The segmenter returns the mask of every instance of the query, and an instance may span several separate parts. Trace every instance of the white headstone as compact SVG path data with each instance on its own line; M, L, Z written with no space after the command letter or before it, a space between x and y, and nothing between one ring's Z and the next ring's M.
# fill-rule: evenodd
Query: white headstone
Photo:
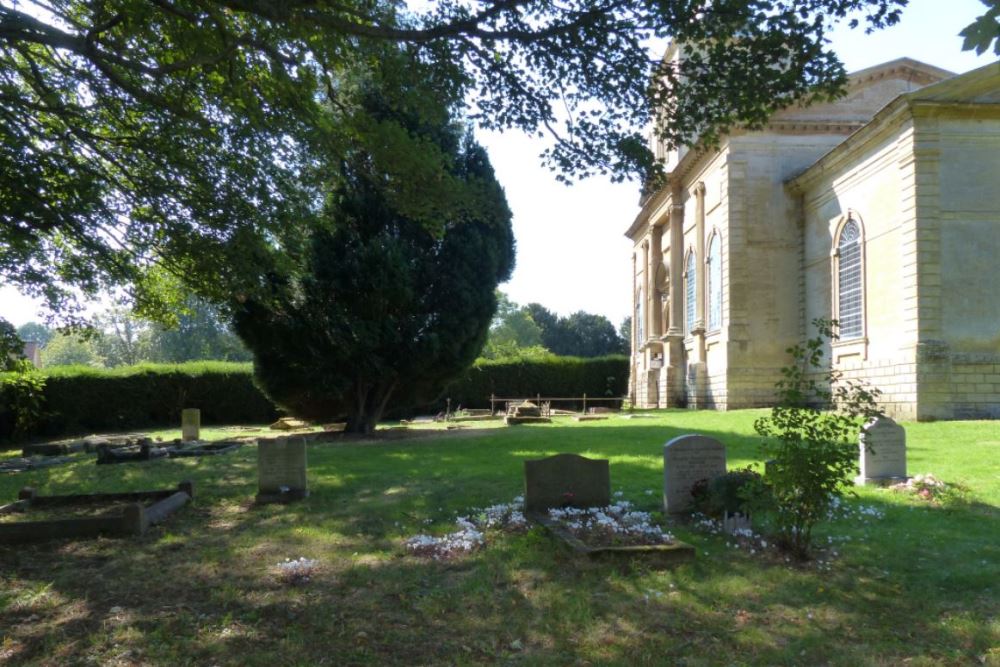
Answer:
M305 439L300 437L282 437L273 439L259 439L258 444L258 463L259 491L257 497L257 502L287 502L308 496L306 474L307 464Z
M726 457L725 446L719 441L710 437L698 435L686 435L675 438L664 445L664 511L671 513L685 512L689 508L692 501L691 491L695 483L704 479L709 480L726 472Z
M200 409L184 409L182 412L182 441L197 440L200 438Z
M880 483L905 480L907 476L906 459L906 440L905 429L887 417L877 417L862 427L860 435L859 456L860 475L855 480L857 484Z

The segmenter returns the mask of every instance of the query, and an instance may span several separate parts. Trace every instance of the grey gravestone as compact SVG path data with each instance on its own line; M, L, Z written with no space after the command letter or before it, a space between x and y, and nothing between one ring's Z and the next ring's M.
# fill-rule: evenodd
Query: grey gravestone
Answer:
M182 412L182 441L198 440L200 436L200 409L184 409Z
M305 498L308 494L306 475L306 440L300 437L282 437L273 439L261 439L258 443L258 465L259 487L257 503L284 502Z
M907 478L906 458L906 440L905 429L887 417L878 417L863 426L860 433L859 460L860 474L855 481L859 485L874 483L897 482Z
M610 484L609 461L590 459L574 454L560 454L543 459L525 461L525 509L532 512L543 512L549 509L567 506L580 507L602 507L610 504Z
M689 508L692 500L691 491L695 483L704 479L711 479L725 473L727 465L725 447L720 441L706 436L696 435L686 435L675 438L664 445L664 511L671 513L684 512Z

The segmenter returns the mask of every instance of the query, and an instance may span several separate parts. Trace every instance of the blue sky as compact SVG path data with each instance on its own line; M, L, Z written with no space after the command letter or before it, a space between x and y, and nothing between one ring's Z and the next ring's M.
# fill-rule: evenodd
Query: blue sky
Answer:
M537 302L562 315L579 310L602 314L618 325L630 310L630 242L622 235L637 213L638 189L635 183L614 184L595 178L568 186L558 183L549 171L540 166L538 156L544 145L520 133L480 133L480 141L485 145L513 209L518 251L517 266L511 280L500 287L517 303ZM960 73L994 62L989 53L977 58L972 52L962 52L958 32L986 10L980 0L911 0L898 26L870 35L840 27L832 36L833 46L850 72L902 57L909 57ZM7 286L0 289L0 315L17 325L38 318L36 304Z

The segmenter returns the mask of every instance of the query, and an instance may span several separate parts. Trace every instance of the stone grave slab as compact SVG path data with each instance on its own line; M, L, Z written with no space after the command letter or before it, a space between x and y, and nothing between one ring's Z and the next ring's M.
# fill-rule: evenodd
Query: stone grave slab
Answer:
M859 461L860 475L854 480L857 485L898 483L907 479L906 451L906 438L905 429L889 417L877 417L862 427L859 439Z
M599 507L610 505L610 484L609 461L592 459L573 454L564 453L538 460L524 461L525 479L525 509L529 512L544 512L549 509L568 506L579 507Z
M727 464L725 446L720 441L707 436L692 434L677 437L665 444L663 452L664 462L664 512L677 513L688 511L692 501L691 490L695 483L703 479L711 479L726 472Z
M301 437L280 437L272 439L261 439L258 444L258 465L259 489L256 499L258 503L288 502L308 497L306 473L307 466L306 449L306 440Z
M182 420L182 441L200 440L200 409L184 409L181 416Z

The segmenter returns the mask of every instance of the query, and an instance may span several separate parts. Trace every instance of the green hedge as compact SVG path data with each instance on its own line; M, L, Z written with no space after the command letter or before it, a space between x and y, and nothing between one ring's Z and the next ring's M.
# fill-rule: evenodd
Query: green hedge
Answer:
M488 408L491 394L503 398L518 398L538 395L552 397L579 397L585 394L590 398L618 398L626 396L629 372L629 360L627 356L615 355L597 358L553 357L507 361L480 360L446 390L445 396L451 398L453 407ZM558 404L553 407L570 408L571 404ZM611 402L594 405L611 405Z
M273 420L277 414L275 408L253 383L251 365L247 363L193 362L179 365L147 364L117 369L95 369L87 367L59 367L39 372L44 381L41 421L27 434L31 436L53 436L65 434L176 425L180 425L180 411L187 407L199 407L204 424L243 423L259 423ZM14 434L13 383L0 375L0 440L10 440Z
M40 416L24 436L35 437L180 425L180 411L186 407L200 407L203 424L265 423L278 417L277 410L253 383L250 363L193 362L179 365L150 364L114 369L96 369L88 367L59 367L32 374L45 380L41 389ZM611 356L598 358L551 357L534 360L479 361L447 389L439 403L424 409L437 411L444 408L444 398L452 398L452 407L488 408L490 395L506 398L538 395L572 397L622 397L626 392L628 377L628 357ZM25 405L25 386L11 374L0 374L0 442L11 441L15 434L16 404Z

